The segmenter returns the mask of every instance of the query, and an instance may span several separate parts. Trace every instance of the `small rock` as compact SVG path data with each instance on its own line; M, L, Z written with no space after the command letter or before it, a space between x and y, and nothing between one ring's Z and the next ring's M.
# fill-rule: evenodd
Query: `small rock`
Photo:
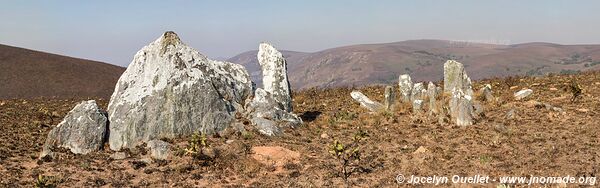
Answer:
M533 90L529 89L525 89L520 91L514 94L515 100L520 100L531 95L533 92Z
M419 154L428 153L429 151L428 149L422 146L421 146L412 153L414 154Z
M556 88L549 88L550 91L558 91L558 89Z
M157 139L153 140L152 140L147 143L147 147L150 148L150 155L153 159L166 160L167 160L170 155L170 144L161 140L155 140Z
M323 139L328 139L329 137L329 135L325 133L324 133L319 136Z
M231 144L235 141L233 140L228 140L224 143L229 144Z
M110 155L110 157L111 159L116 160L120 160L124 159L128 157L126 153L124 152L117 152Z
M422 109L423 104L423 100L416 99L418 100L414 100L413 103L412 108L413 106L413 113L420 113Z
M512 119L516 118L516 109L512 109L508 111L505 116L507 119Z
M508 89L513 90L518 88L518 86L512 86Z
M579 112L581 112L585 113L589 112L589 110L584 108L580 108L576 110Z
M492 89L490 84L486 84L483 88L480 89L480 92L483 97L484 101L487 101L488 102L493 100Z

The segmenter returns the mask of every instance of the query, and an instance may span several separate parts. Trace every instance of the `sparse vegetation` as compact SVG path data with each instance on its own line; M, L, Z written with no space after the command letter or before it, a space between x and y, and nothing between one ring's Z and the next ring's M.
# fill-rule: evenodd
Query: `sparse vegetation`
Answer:
M582 94L582 90L581 86L576 82L578 81L573 80L569 86L568 85L568 89L571 94L571 102L575 102Z
M56 187L54 177L50 176L45 176L40 174L36 180L36 181L34 186L37 188L54 188Z
M334 140L333 144L330 147L329 153L333 155L340 163L340 173L342 178L347 182L349 177L358 167L358 163L361 159L361 141L368 137L367 133L360 129L352 136L352 141L348 144L344 144L338 140Z

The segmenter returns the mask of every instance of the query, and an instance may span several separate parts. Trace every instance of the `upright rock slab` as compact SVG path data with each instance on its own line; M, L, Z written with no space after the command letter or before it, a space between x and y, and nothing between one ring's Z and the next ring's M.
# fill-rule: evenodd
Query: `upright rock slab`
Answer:
M273 98L279 103L283 104L283 109L287 112L292 112L292 102L290 85L288 80L287 71L287 66L286 61L282 54L276 49L271 45L267 43L260 43L257 58L262 70L263 76L263 84L264 90L272 94Z
M473 96L473 92L471 84L471 80L468 76L464 68L463 64L453 60L448 60L444 65L444 92L449 94L453 92L455 88L463 91L466 95Z
M412 87L411 97L411 101L418 100L423 100L427 97L425 87L423 84L424 83L418 82L420 83L415 83Z
M439 114L439 110L437 106L438 90L438 88L434 83L430 82L428 84L427 91L427 95L429 107L429 115Z
M412 91L413 83L411 79L410 75L406 74L399 76L399 87L400 93L402 97L402 101L406 103L411 102L411 95Z
M366 108L370 111L372 112L376 112L381 110L385 108L383 105L377 102L373 101L359 91L352 91L351 93L351 97L360 103L361 106Z
M468 126L473 124L473 116L472 118L473 110L472 97L464 94L462 90L458 89L455 89L452 94L452 97L450 101L450 114L452 118L456 125L461 126Z
M104 142L105 144L107 133L107 121L106 112L101 111L94 100L90 100L88 101L84 101L76 105L55 128L51 130L47 137L40 157L43 157L49 154L54 147L60 147L69 149L72 152L76 154L85 154L102 149Z
M483 100L488 102L493 100L492 88L490 84L486 84L483 88L480 89L480 93L483 99Z
M384 104L386 110L392 110L395 100L395 95L394 90L392 86L386 86L384 95L385 99Z
M181 137L186 136L198 131L208 134L212 134L223 130L231 124L237 111L243 111L243 104L253 93L253 85L246 70L240 65L226 62L211 60L192 48L184 44L174 32L166 32L159 38L136 53L135 57L117 83L108 107L110 123L110 133L109 142L111 150L120 150L124 148L130 148L153 139Z

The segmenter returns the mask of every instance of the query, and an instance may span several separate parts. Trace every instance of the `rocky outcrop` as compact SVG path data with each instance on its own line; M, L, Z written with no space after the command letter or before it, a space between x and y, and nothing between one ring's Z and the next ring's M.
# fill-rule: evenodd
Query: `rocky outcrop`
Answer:
M352 91L351 93L351 97L355 100L360 103L361 106L366 108L370 111L372 112L376 112L380 111L385 108L383 105L377 102L373 101L359 91Z
M533 93L533 90L529 89L524 89L518 92L514 93L515 100L520 100L525 98L529 96Z
M406 74L399 76L399 87L400 93L402 97L401 100L406 103L410 102L411 100L411 95L412 91L413 83L411 79L410 75Z
M40 157L43 157L51 153L53 148L58 147L66 148L76 154L85 154L102 149L103 146L106 140L107 133L107 120L106 113L99 108L94 100L90 100L88 101L84 101L76 105L55 128L52 129L48 135L44 145Z
M394 90L392 86L386 86L384 95L385 99L384 103L385 109L389 111L392 110L395 100L395 94Z
M272 94L275 101L282 104L283 108L286 112L292 112L292 102L290 85L288 80L287 71L287 66L286 61L282 54L276 49L271 45L267 43L260 43L257 58L262 70L263 78L262 77L263 82L264 90Z
M473 92L471 84L471 80L468 76L464 68L463 64L453 60L448 60L444 65L444 92L449 94L453 92L455 88L463 91L465 95L473 96Z
M112 95L108 108L111 125L109 142L111 150L119 150L123 148L130 148L153 139L185 136L197 131L212 134L224 130L234 121L236 111L243 111L243 104L253 93L253 85L246 70L240 65L226 62L211 60L192 48L184 44L174 32L166 32L155 41L140 50L119 80Z

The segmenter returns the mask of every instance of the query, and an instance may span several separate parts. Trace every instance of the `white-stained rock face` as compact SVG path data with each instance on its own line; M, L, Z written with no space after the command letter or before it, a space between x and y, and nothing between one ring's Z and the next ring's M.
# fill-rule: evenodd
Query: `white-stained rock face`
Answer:
M418 100L424 100L426 97L426 93L425 86L422 84L424 83L418 82L420 83L415 83L412 87L411 97L411 101Z
M450 114L452 118L456 125L461 126L468 126L473 124L472 116L473 110L472 97L464 94L462 90L458 89L455 89L452 94L452 97L450 101Z
M385 99L384 104L386 110L391 110L394 104L395 100L395 94L394 90L392 86L386 86L384 95Z
M402 101L407 103L411 101L411 95L412 91L413 83L411 79L410 75L406 74L399 76L399 87L400 93L402 96Z
M373 101L359 91L352 91L351 93L351 97L361 104L361 106L367 108L368 110L372 112L376 112L381 110L385 108L383 105L377 102Z
M108 107L110 123L110 133L109 142L111 150L119 150L123 148L130 148L153 139L185 136L197 131L211 134L221 131L229 126L234 119L235 112L242 109L246 99L253 95L253 85L246 70L241 65L209 59L197 51L181 42L178 36L173 32L166 32L155 41L139 50L130 64L117 83Z
M267 43L260 43L258 53L257 55L258 61L262 69L263 77L263 82L264 90L272 94L273 98L279 103L283 104L283 109L287 112L292 112L292 102L290 85L288 80L287 71L287 66L286 61L282 54L271 45Z
M524 89L514 94L515 100L520 100L529 96L533 93L533 90L529 89Z
M47 137L40 157L43 157L51 153L53 148L60 147L69 149L72 153L79 154L85 154L102 149L103 146L106 140L107 132L107 121L106 112L100 110L95 101L93 99L88 101L84 101L76 105L65 117L61 123L51 130Z
M468 76L464 68L463 64L453 60L448 60L444 65L444 93L452 93L455 88L463 91L465 95L473 96L473 92L471 84L471 80Z

